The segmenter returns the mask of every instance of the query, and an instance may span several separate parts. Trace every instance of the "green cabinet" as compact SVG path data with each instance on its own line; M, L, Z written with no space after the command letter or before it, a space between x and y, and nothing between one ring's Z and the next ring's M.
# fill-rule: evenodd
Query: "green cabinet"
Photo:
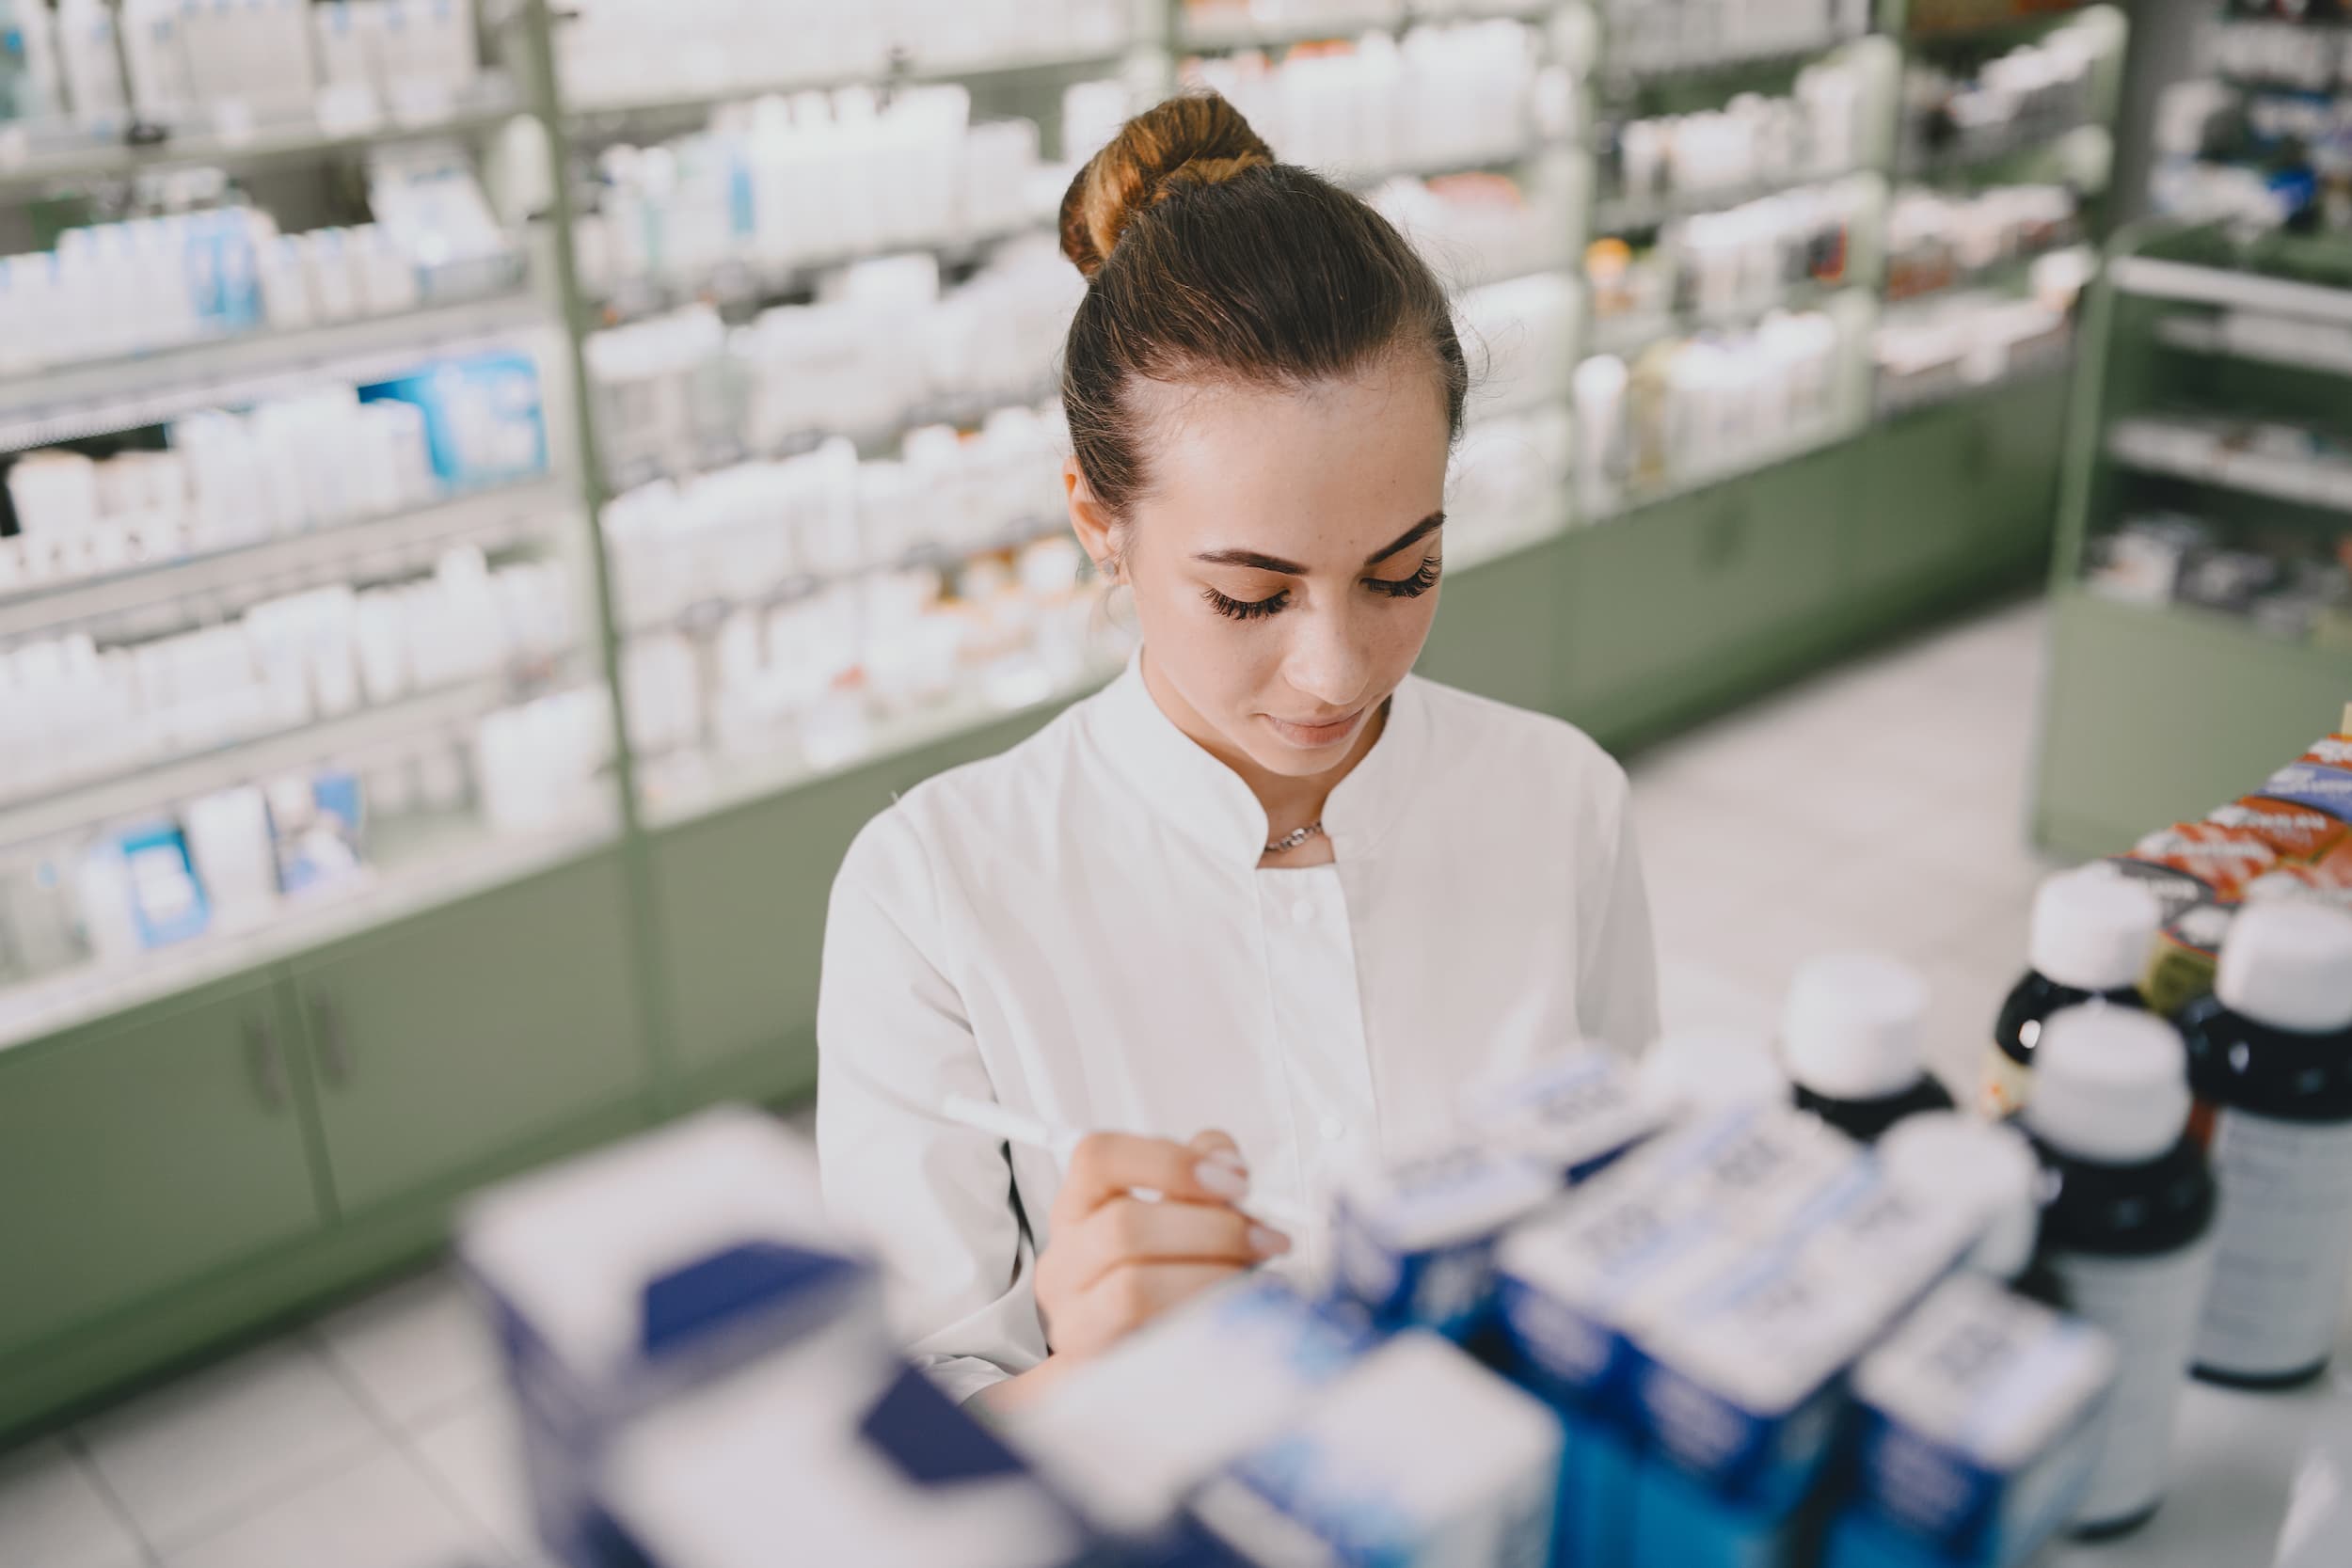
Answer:
M301 1065L292 1054L294 1030L277 986L258 980L194 993L43 1045L0 1053L0 1353L11 1351L316 1229L326 1214L310 1166L301 1118Z
M646 1090L650 1066L643 1043L618 857L605 855L363 938L290 966L335 1196L343 1212L356 1212L480 1173L505 1150Z
M2015 576L2044 558L2052 536L2064 440L2069 380L2056 374L1999 385L1979 394L1898 417L1864 446L1859 499L1853 512L1849 559L1857 593L1900 605L1966 585Z
M1864 451L1858 498L1851 520L1848 566L1856 594L1870 598L1905 600L1939 587L1962 561L1976 516L1992 506L1994 439L1979 404L1962 401L1900 415L1875 435Z
M1609 736L1649 730L1745 689L1806 657L1829 635L1823 620L1839 601L1851 483L1849 451L1844 446L1620 515L1570 535L1560 636L1570 716Z

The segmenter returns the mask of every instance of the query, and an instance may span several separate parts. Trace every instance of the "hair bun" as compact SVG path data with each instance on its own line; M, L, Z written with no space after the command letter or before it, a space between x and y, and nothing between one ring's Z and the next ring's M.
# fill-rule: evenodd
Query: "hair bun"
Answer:
M1213 92L1169 98L1134 118L1079 171L1065 194L1059 212L1059 240L1064 254L1090 279L1100 269L1133 219L1184 184L1210 185L1275 161L1273 151L1226 99Z

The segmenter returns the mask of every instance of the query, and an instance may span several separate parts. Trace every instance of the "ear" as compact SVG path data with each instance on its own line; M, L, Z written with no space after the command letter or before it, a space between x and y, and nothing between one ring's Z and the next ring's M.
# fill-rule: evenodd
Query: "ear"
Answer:
M1075 536L1105 581L1116 580L1119 562L1116 521L1092 493L1074 457L1064 458L1062 474L1070 520Z

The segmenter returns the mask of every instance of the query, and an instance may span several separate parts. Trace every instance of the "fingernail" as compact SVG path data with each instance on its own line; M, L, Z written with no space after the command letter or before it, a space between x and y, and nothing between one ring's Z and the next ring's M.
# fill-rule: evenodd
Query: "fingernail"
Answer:
M1228 1148L1214 1149L1205 1159L1229 1167L1247 1178L1248 1168L1237 1151Z
M1273 1257L1289 1252L1292 1244L1288 1238L1280 1233L1262 1226L1251 1226L1247 1237L1252 1251L1260 1257Z
M1211 1159L1200 1162L1196 1168L1196 1179L1204 1189L1219 1196L1231 1199L1239 1199L1247 1196L1248 1189L1248 1178L1236 1166Z

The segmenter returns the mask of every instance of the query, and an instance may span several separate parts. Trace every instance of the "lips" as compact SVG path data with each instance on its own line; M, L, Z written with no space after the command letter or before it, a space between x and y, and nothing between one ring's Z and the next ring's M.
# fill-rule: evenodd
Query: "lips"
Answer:
M1337 720L1311 723L1289 720L1270 715L1265 717L1278 735L1294 746L1309 749L1329 746L1347 739L1359 725L1366 710L1359 710Z

